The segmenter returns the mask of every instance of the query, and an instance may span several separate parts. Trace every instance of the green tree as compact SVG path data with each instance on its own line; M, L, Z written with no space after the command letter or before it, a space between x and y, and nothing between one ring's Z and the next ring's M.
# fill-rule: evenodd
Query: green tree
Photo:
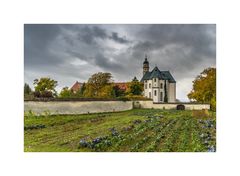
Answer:
M59 95L60 98L70 98L72 95L71 89L70 91L68 87L64 87L61 91Z
M100 73L93 74L89 79L86 85L86 89L84 91L84 96L87 97L102 97L102 96L107 94L108 93L103 93L103 91L110 90L111 85L113 81L112 82L112 77L111 73L106 73L98 72ZM105 86L108 86L108 88L105 88Z
M26 82L24 85L24 95L29 95L33 92L32 91L30 87Z
M135 76L134 79L130 82L128 84L127 93L131 95L141 95L143 91L143 84L140 82L138 80Z
M80 92L79 92L81 96L83 96L86 89L86 84L84 82L80 90Z
M210 103L211 107L212 110L216 110L216 68L207 68L199 75L196 78L193 82L193 87L192 91L188 94L188 98L191 100L203 103Z
M34 95L37 97L52 97L57 96L57 93L55 89L57 85L57 81L56 81L52 79L47 77L42 77L44 78L36 79L34 80L35 90Z
M116 97L120 97L125 95L125 91L121 89L120 89L118 85L114 85L116 86L113 86L113 90Z

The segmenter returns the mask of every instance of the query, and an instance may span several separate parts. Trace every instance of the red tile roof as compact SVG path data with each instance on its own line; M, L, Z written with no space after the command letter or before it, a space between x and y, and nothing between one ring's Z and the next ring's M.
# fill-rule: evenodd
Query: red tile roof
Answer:
M115 83L114 84L114 85L119 87L120 89L125 91L127 88L127 83L125 82L117 82Z

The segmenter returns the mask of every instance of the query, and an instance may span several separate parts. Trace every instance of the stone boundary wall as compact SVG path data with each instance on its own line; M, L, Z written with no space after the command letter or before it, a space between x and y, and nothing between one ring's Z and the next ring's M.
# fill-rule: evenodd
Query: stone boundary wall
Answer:
M210 105L208 104L204 104L188 103L184 103L180 102L176 103L154 103L151 101L135 101L134 103L134 107L145 108L163 109L176 109L177 105L184 105L186 110L197 110L208 109L208 110L210 109Z
M46 102L42 101L25 101L24 104L24 111L27 112L31 110L33 112L37 114L49 113L52 114L82 114L93 113L108 112L123 111L130 110L134 108L142 108L165 109L176 109L177 105L181 105L180 104L184 105L186 110L195 110L210 109L210 105L208 104L204 104L182 103L154 103L151 101L50 101Z
M47 102L39 101L25 101L24 104L24 111L27 112L31 110L33 112L37 114L42 114L46 112L50 113L51 114L83 114L92 113L107 112L124 111L129 110L133 108L133 104L132 101L125 101L127 102L121 101L51 101Z

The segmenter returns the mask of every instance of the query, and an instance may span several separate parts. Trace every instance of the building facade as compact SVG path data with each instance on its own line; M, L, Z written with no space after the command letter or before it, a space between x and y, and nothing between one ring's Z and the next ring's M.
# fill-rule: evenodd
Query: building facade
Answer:
M143 63L143 76L141 80L144 84L144 96L151 99L156 103L163 102L168 103L166 102L172 103L176 102L176 82L175 80L169 71L160 71L157 66L151 71L149 71L149 63L146 55L145 60Z
M83 84L84 83L81 83L77 81L76 81L72 87L69 89L74 93L76 93L82 88Z

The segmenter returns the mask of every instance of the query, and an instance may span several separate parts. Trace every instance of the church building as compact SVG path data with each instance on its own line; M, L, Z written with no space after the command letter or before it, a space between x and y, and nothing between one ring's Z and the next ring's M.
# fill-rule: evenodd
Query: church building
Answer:
M146 55L145 60L143 63L143 76L141 80L144 84L144 96L153 100L153 102L158 103L172 103L176 102L176 82L175 80L169 71L160 71L157 66L151 71L149 71L149 63Z

